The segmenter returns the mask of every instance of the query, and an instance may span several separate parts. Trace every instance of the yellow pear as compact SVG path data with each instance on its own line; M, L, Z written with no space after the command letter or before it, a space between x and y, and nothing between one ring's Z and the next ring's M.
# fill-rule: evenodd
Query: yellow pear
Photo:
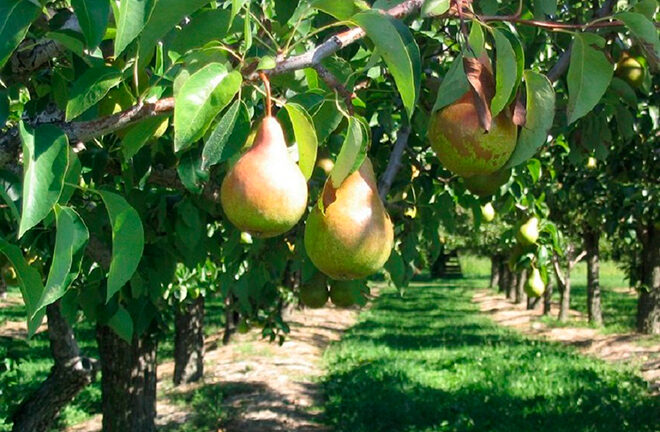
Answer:
M544 283L539 270L535 267L525 283L525 291L529 297L540 297L545 291L545 283Z
M493 207L491 203L488 203L483 206L481 206L481 210L482 218L483 218L485 222L490 222L494 220L495 216L495 210Z
M268 115L263 120L258 129L253 145L240 158L223 179L221 190L221 201L224 212L231 223L241 230L249 233L253 236L265 238L279 235L291 229L302 216L306 208L308 191L306 181L298 165L290 158L281 126L275 117Z
M313 264L325 274L336 280L349 280L363 278L378 271L388 259L393 245L393 226L389 216L378 194L375 176L370 159L365 159L359 170L348 176L336 190L330 180L326 181L321 198L307 219L304 240L306 251Z

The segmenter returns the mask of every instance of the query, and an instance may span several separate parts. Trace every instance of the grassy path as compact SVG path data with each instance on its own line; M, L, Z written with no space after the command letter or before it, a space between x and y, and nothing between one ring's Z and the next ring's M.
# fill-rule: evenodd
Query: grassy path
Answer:
M371 309L361 314L359 322L325 353L326 374L323 384L326 396L326 420L337 432L528 431L660 431L660 399L649 396L644 382L632 369L580 355L575 349L558 344L529 339L513 331L496 325L470 301L476 288L483 286L484 280L466 280L412 285L403 299L393 290L384 290Z

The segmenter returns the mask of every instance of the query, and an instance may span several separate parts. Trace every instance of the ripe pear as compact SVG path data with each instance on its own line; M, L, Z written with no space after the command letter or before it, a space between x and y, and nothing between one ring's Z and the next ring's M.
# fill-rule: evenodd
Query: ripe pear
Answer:
M428 131L428 136L432 147L443 166L456 174L465 177L491 174L503 167L511 155L516 145L517 137L517 128L513 121L509 110L504 110L493 119L490 131L486 132L480 125L479 118L474 98L471 92L467 92L460 99L432 115Z
M495 216L495 211L491 203L488 203L483 206L481 206L481 211L482 217L485 222L490 222L494 220Z
M227 218L240 230L248 232L253 236L265 238L279 235L291 229L302 216L306 208L308 191L306 181L300 169L289 156L282 128L274 116L266 116L259 127L253 145L240 158L223 179L221 190L221 203Z
M539 235L539 226L538 228L539 220L535 217L531 217L528 221L521 225L518 232L516 237L521 244L525 246L535 244L538 239Z
M589 169L595 169L597 166L597 159L593 157L590 156L587 161L586 167Z
M370 159L365 159L359 170L349 175L336 190L333 186L331 180L326 181L321 198L307 219L304 237L304 242L307 253L313 264L325 274L336 280L345 280L360 279L372 274L381 268L388 259L393 245L393 226L389 216L378 194L375 176Z
M544 294L545 288L545 284L538 269L534 268L531 273L526 282L524 287L526 294L530 297L539 297Z
M486 197L495 194L503 184L507 183L511 175L511 168L507 169L499 170L491 174L483 175L476 175L464 178L464 182L467 189L474 194L480 197Z
M316 273L309 281L301 285L299 297L302 304L310 308L320 308L325 305L329 297L328 285L326 276L319 272Z

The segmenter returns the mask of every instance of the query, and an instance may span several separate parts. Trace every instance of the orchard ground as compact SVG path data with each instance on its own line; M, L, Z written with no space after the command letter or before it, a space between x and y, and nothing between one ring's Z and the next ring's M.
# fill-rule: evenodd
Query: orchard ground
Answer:
M619 430L652 431L660 429L660 398L651 395L639 372L639 362L607 361L579 353L579 346L556 343L519 333L540 326L559 331L588 330L601 337L633 331L636 297L614 264L604 263L601 268L605 328L592 331L584 320L585 272L580 264L574 271L572 306L575 311L569 323L559 327L552 318L530 318L523 309L518 316L528 316L527 326L513 330L497 323L472 300L479 295L494 295L494 291L484 292L490 267L486 259L462 257L465 279L415 282L402 298L395 290L383 287L377 299L363 312L328 307L317 311L294 311L289 319L293 324L290 338L282 347L260 340L257 331L237 337L229 346L221 346L223 303L212 299L207 303L206 377L202 383L175 388L171 386L172 346L167 341L160 346L158 425L165 431L271 431L275 430L326 431L563 430ZM7 417L7 401L17 401L45 377L51 365L46 334L42 332L29 342L24 342L24 313L18 292L12 290L0 309L0 347L20 363L9 372L0 373L1 418ZM99 430L100 392L98 382L84 390L65 411L57 424L57 430L84 431ZM78 330L79 343L86 352L96 356L93 328L83 325ZM648 352L660 351L660 339L644 337L639 344ZM0 423L0 431L10 430L10 425Z

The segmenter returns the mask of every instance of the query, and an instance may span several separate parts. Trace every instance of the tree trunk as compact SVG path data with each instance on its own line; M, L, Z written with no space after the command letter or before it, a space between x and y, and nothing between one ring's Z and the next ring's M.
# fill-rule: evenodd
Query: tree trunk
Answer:
M638 329L641 333L652 334L660 334L660 230L656 229L653 223L649 223L648 225L639 231L642 242L641 278L642 286L640 293L638 304L637 323Z
M560 308L558 316L558 320L561 322L567 321L569 314L570 307L571 275L571 269L570 265L567 265L565 274L563 282L559 280L558 284L560 293Z
M234 298L230 292L225 299L224 303L225 305L225 321L223 337L223 344L226 345L230 342L232 334L236 331L236 327L240 319L238 312L233 308Z
M553 289L552 278L547 278L549 279L543 296L543 315L549 315L551 312L551 308Z
M7 296L7 285L3 276L0 275L0 299L5 299Z
M500 277L498 285L498 292L503 293L505 292L508 285L508 280L510 276L510 272L508 266L504 260L503 259L500 263Z
M515 271L511 271L509 275L508 284L506 291L506 295L507 299L512 300L514 299L516 290L517 288L517 283L519 275Z
M536 309L539 304L541 303L542 297L527 297L527 310L532 310Z
M491 273L489 285L491 289L499 286L500 275L501 267L501 258L498 254L491 255Z
M47 306L48 332L51 354L54 360L54 364L48 377L39 387L22 402L12 416L13 425L12 432L45 432L50 430L53 422L64 407L73 400L78 393L95 379L98 364L96 360L80 356L80 352L72 328L63 316L58 302Z
M587 295L588 317L590 323L601 326L602 324L601 292L599 282L599 238L600 234L595 230L587 228L584 233L584 246L586 251L587 269Z
M176 307L175 318L175 336L174 357L175 363L173 381L175 385L194 382L202 378L203 374L204 354L204 336L203 332L204 312L204 296L200 295L197 298L179 307Z
M518 304L526 302L526 294L524 290L524 286L526 282L527 278L527 270L525 269L519 273L516 286L515 295L515 303Z
M140 337L134 336L132 342L128 343L117 336L112 329L106 326L97 326L97 339L102 367L102 398L103 432L155 432L156 400L156 353L157 343L154 336L145 334Z

